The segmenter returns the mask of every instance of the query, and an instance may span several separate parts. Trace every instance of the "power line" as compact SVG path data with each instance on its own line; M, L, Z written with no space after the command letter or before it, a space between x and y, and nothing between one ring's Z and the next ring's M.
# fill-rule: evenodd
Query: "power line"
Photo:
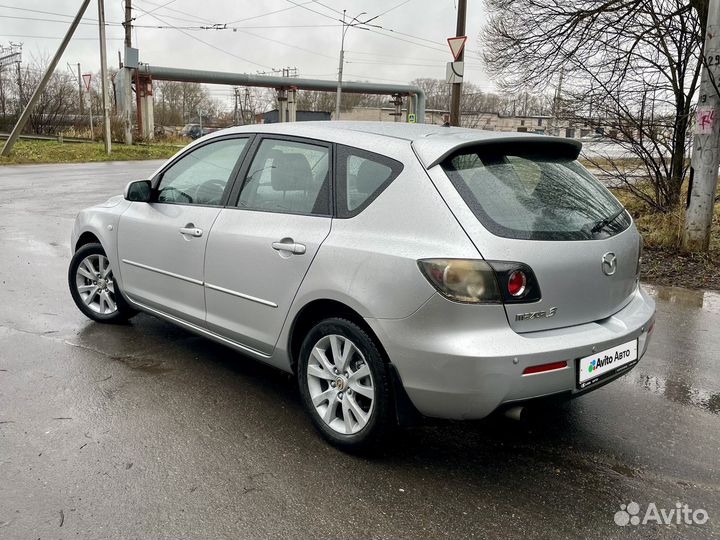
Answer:
M26 20L43 22L54 23L60 23L67 24L71 21L64 20L50 19L44 18L26 17L20 16L2 15L2 19ZM82 25L89 25L97 27L97 23L80 21L79 24ZM105 26L117 26L121 23L111 23L107 22Z
M230 30L237 31L245 29L277 29L300 28L315 28L336 27L340 27L342 24L326 24L292 25L266 25L244 26L228 26L217 24L213 26L191 26L169 25L151 25L134 24L133 28L158 29L171 29L175 30L179 29L190 30L213 30L217 31L224 30Z
M370 25L375 28L369 28L361 26L356 26L356 28L364 30L393 39L406 42L411 44L440 52L447 53L446 44L423 37L396 30L378 25ZM293 0L286 0L292 4L332 20L337 20L332 16L312 9L297 3ZM417 40L437 46L437 48L423 43L419 43L398 37L398 35ZM312 0L317 4L333 11L336 12L339 11L322 3L317 0ZM371 20L373 20L381 15L378 15L360 24L365 24Z
M233 27L232 30L246 34L256 39L260 39L309 53L334 60L334 57L319 52L282 41L273 39L244 30L242 27ZM180 31L190 36L188 33L183 32L183 28L172 25L161 19L155 14L147 11L141 7L136 8L155 18L166 25L168 28ZM267 66L250 61L250 62L263 67L270 67ZM215 47L215 46L206 42L199 40L209 46ZM181 11L174 8L167 8L182 13ZM228 54L232 54L227 51L217 48ZM194 36L191 36L195 39L200 39ZM141 25L133 25L137 27ZM279 28L283 26L276 26Z
M243 57L214 45L199 38L181 29L176 28L176 30L193 39L220 52L257 66L266 68L270 68L270 66L259 63ZM172 26L155 14L146 11L142 8L136 8L148 14L162 23L169 26Z
M39 10L29 8L15 7L17 6L0 5L0 8L10 9L22 11L42 14L47 15L51 15L67 17L73 19L74 15L62 13ZM83 17L86 21L90 21L97 22L97 19ZM15 18L10 16L2 16L9 18Z
M356 28L378 34L390 38L410 43L416 46L424 47L433 50L440 52L446 52L446 49L442 49L419 43L388 34L383 33L373 29L362 26L355 26ZM332 20L339 20L332 16L310 8L302 4L298 4L292 0L285 0L298 7L301 7L306 10ZM438 45L439 43L423 38L416 38ZM392 31L378 26L377 28L388 31ZM322 6L324 5L315 0L315 2ZM411 37L415 37L408 34L401 34ZM334 8L329 8L335 11ZM396 33L401 33L394 31Z
M278 13L294 9L296 7L301 7L294 4L294 6L287 7L280 9L268 12L253 16L241 19L236 20L228 23L229 25L238 23L239 22L243 22L254 19L259 18ZM312 3L312 0L310 0L304 3L307 4Z
M303 4L297 3L295 1L291 0L286 0L295 6L296 7L300 7L308 11L322 16L328 18L332 20L342 21L342 19L337 19L324 13L315 10L306 6L307 3Z
M378 18L410 2L410 0L405 0L390 8L376 16Z
M158 10L164 8L170 4L174 3L177 0L170 0L165 3L151 10L145 12L133 18L135 20L146 15L149 15ZM131 21L126 21L127 24Z
M343 15L343 12L334 8L331 7L323 3L318 0L312 0L313 3L315 3L340 15Z
M191 15L192 19L188 19L184 17L178 17L175 15L171 15L167 13L161 13L161 15L167 19L172 19L176 21L188 22L195 23L201 20L196 17L197 16ZM155 4L151 2L148 2L149 5L154 6L158 6L158 10L163 6L161 5ZM173 8L167 8L168 11L172 11L176 13ZM144 0L142 1L148 1Z
M444 44L439 42L422 37L402 32L376 25L371 25L379 29L399 34L408 37L436 45L444 46ZM323 3L318 0L313 0L313 2L332 11L341 14L343 13ZM304 8L328 18L335 20L332 16L316 11ZM378 15L364 21L359 21L360 25L366 24L371 20L377 19L380 15ZM287 0L295 5L302 6L291 0Z
M255 34L247 31L241 30L237 30L242 33L247 34L258 39L261 39L275 43L297 50L303 51L312 54L334 60L336 57L331 56L315 51L301 47L296 45L266 37Z
M61 40L65 36L44 36L21 34L0 34L0 36L10 38L21 38L44 39ZM80 40L96 41L98 40L97 36L93 37L72 37L73 41ZM107 40L112 41L123 41L123 38L107 38Z
M358 60L350 60L346 63L353 64L382 65L385 66L408 66L431 67L444 67L446 64L446 62L423 63L399 62L395 61L377 62L362 59ZM479 64L466 64L467 67L480 67Z
M408 81L404 81L393 79L389 79L385 78L377 77L373 75L372 79L374 80L378 80L391 82L403 84L408 84ZM368 76L362 75L353 74L347 73L348 76L363 80L368 80Z
M167 10L184 15L188 16L197 21L201 21L210 24L214 24L215 22L192 13L185 12L175 7L171 8L166 8ZM154 6L158 9L165 7L164 5L148 0L143 0L143 2ZM137 8L146 13L149 11L155 11L153 10L146 10L138 6ZM167 16L163 14L163 17Z

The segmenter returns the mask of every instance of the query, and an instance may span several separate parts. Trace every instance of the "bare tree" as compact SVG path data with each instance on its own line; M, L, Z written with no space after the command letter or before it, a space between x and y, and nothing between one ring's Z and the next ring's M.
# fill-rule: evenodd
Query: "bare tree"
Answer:
M169 81L155 81L154 88L156 97L154 110L155 122L159 125L180 125L192 122L197 122L199 118L199 111L202 111L203 117L216 117L220 115L222 108L221 104L210 96L206 88L200 83Z
M78 109L76 83L69 73L61 71L56 71L41 94L29 118L28 126L33 133L40 134L51 134L56 133L66 126L73 124L75 120L74 115ZM39 83L47 67L47 61L34 60L23 66L20 71L20 83L15 98L19 110L23 108L32 93Z
M324 91L300 90L297 94L297 110L333 112L335 109L335 93ZM343 94L343 107L347 107L347 99L349 94Z
M564 77L563 108L568 118L613 127L626 162L638 170L628 172L611 154L596 163L626 188L662 211L668 211L678 205L687 168L688 135L695 92L699 83L701 42L702 0L694 6L685 0L486 0L491 19L481 35L485 47L484 58L489 72L506 91L519 92L523 90L544 91L557 81L562 71ZM639 189L636 181L638 172L652 183L655 192L649 195Z

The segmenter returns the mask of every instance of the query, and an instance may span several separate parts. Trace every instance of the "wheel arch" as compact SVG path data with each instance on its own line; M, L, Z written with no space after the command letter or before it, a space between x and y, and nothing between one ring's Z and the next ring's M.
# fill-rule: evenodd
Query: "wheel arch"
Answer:
M97 243L102 245L101 240L93 232L89 231L84 231L79 237L74 247L74 252L76 251L85 245L92 243Z
M312 326L321 320L333 317L345 318L361 327L376 342L385 362L390 362L387 353L380 339L363 317L355 310L341 301L326 298L324 299L316 299L309 302L298 311L293 320L288 337L288 354L292 372L296 373L299 354L303 339Z
M309 302L298 311L291 326L288 339L288 356L292 373L297 376L297 365L300 350L304 336L314 324L326 318L337 317L347 319L356 324L361 328L375 341L384 361L388 367L391 379L393 406L396 420L400 426L408 426L417 425L423 422L423 418L408 396L396 367L392 363L382 342L377 334L358 312L341 301L329 299L316 299Z

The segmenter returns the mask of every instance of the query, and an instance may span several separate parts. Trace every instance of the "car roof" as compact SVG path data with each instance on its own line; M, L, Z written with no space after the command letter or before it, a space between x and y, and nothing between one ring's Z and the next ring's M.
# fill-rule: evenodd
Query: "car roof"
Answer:
M305 122L262 124L257 124L230 128L216 132L209 136L225 134L251 132L262 133L275 133L293 136L302 136L349 144L347 135L360 134L373 136L380 150L384 144L380 138L408 141L425 167L429 169L457 150L465 147L497 142L522 143L537 141L563 146L578 155L583 143L574 139L527 133L489 131L485 130L442 126L433 124L415 124L400 122L325 121L309 121Z

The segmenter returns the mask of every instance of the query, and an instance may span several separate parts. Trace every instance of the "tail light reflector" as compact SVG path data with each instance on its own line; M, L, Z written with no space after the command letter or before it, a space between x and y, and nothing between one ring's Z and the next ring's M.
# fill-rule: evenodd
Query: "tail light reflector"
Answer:
M561 369L567 367L567 361L559 361L545 364L530 366L524 369L523 375L526 375L544 372Z

